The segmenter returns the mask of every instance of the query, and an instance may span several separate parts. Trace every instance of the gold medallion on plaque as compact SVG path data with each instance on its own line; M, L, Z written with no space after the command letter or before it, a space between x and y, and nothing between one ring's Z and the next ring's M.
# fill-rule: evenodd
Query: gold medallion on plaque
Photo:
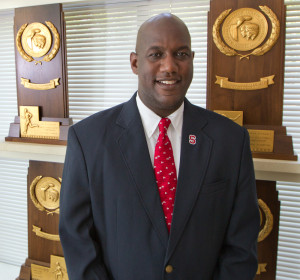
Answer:
M31 184L30 189L30 196L32 201L37 208L41 211L46 211L49 215L54 213L59 214L59 204L60 196L61 182L61 178L57 179L51 177L47 177L37 176Z
M225 10L219 15L214 24L212 33L214 42L218 49L224 54L228 56L240 56L240 59L245 58L249 59L249 55L261 56L270 50L274 45L279 37L280 29L280 23L274 12L268 6L258 6L264 13L252 8L241 8L231 13L231 9ZM266 16L268 17L272 25L272 29L269 38L265 40L268 33L268 22ZM237 53L240 51L251 51L250 53L246 54ZM223 23L222 32L223 40L220 34L220 30Z
M236 50L243 51L248 51L254 49L262 43L266 37L268 32L268 23L266 19L262 13L255 9L249 8L243 8L235 11L230 14L224 21L222 29L222 34L225 42L231 47Z
M33 61L37 64L42 64L42 61L34 59L44 56L42 60L48 62L52 60L56 55L59 49L60 45L60 37L58 32L56 28L50 21L45 21L46 25L38 22L35 22L28 25L27 23L23 24L18 31L16 38L16 46L18 51L22 58L29 62ZM52 37L54 38L54 42L52 42Z

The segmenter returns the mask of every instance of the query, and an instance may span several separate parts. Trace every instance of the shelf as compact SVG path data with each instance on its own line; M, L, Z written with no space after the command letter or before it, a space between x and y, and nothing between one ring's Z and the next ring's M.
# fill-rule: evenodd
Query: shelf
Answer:
M8 142L2 141L0 144L0 157L5 158L27 160L33 160L53 162L63 163L65 158L66 146L40 144L24 143ZM256 179L259 180L279 181L294 182L300 182L300 161L277 160L269 159L262 159L254 158L254 164Z
M257 180L282 181L289 182L300 182L300 160L296 161L280 160L262 159L254 158L254 163L255 175Z
M12 142L8 142L2 141L0 144L0 157L5 158L25 160L33 160L53 162L63 163L64 161L66 150L66 146L56 145L42 144L24 143Z

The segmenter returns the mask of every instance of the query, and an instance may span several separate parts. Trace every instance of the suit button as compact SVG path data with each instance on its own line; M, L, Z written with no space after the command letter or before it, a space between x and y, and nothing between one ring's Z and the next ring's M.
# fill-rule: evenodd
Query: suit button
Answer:
M171 265L167 265L165 269L166 272L168 273L172 273L173 271L173 266Z

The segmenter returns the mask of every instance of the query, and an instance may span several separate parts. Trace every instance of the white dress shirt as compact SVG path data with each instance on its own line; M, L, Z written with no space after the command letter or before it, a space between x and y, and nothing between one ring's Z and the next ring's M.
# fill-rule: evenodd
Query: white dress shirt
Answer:
M156 114L145 105L141 100L137 94L136 100L138 109L140 114L147 142L149 152L152 164L154 167L154 160L155 146L158 138L159 132L158 124L161 119L161 117ZM181 147L182 130L183 120L184 102L177 110L167 117L170 119L171 123L167 131L167 134L171 142L172 148L173 150L174 160L176 168L177 177L178 179L180 159Z

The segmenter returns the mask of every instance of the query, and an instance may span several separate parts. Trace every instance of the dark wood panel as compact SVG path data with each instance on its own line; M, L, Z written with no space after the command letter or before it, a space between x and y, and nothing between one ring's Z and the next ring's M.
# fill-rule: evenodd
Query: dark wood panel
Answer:
M18 100L18 106L40 106L41 116L46 117L68 118L68 99L66 77L65 35L65 31L61 4L52 4L50 5L37 6L15 9L15 20L14 31L16 36L21 26L25 23L39 22L45 24L45 21L49 21L53 23L60 35L60 47L55 57L49 62L42 62L42 65L25 61L15 47L16 65L16 76ZM30 82L35 83L42 84L50 82L51 79L59 78L60 85L53 89L45 90L36 90L25 88L21 83L21 78L30 79Z
M274 280L276 277L277 247L278 241L279 217L280 213L280 203L278 200L278 193L276 190L276 182L268 181L263 181L260 180L256 181L257 187L257 191L258 199L262 199L267 206L271 212L273 216L273 228L270 234L262 241L258 243L258 260L259 264L266 264L266 271L258 275L256 275L255 280ZM265 215L262 210L262 221L261 230L265 223Z
M207 100L207 108L213 110L240 110L244 111L244 118L245 124L282 125L283 89L283 78L285 31L285 11L283 1L262 0L230 0L224 1L212 0L209 14L208 37L208 77ZM213 41L212 34L212 27L216 19L224 10L229 9L235 10L241 8L247 7L259 10L259 5L268 5L276 15L281 24L280 35L278 40L271 50L262 56L250 56L250 59L240 59L239 56L227 56L220 52ZM215 84L215 75L227 77L233 82L248 83L257 81L266 76L275 75L274 84L265 89L250 91L242 91L225 89ZM271 31L271 23L268 17L266 16L269 23L268 35L263 43L269 38ZM245 54L250 52L239 52Z
M28 176L28 257L33 260L49 263L50 261L50 255L63 256L63 251L61 245L59 241L54 241L39 237L32 231L33 225L42 228L42 231L51 234L59 235L58 234L59 215L55 213L53 215L49 214L45 211L40 211L33 203L30 197L30 192L29 188L32 182L37 176L50 177L57 179L62 177L63 165L62 163L55 163L36 161L29 161Z

